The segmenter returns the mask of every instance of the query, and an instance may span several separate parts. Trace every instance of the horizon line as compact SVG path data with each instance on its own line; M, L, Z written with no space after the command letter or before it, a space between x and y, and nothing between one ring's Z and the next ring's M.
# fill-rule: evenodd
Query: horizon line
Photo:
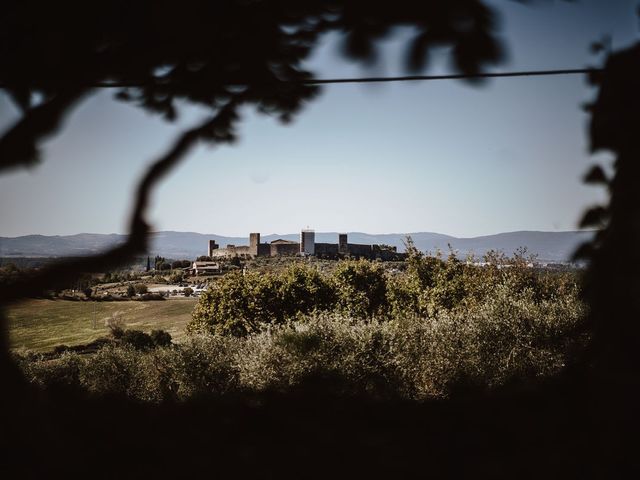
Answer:
M315 231L316 234L337 234L341 233L352 234L360 234L372 236L391 235L400 235L431 234L460 239L468 239L515 233L571 233L592 232L597 231L594 229L575 229L571 230L512 230L488 234L468 236L460 236L425 230L421 231L403 232L386 232L370 233L362 231ZM79 232L70 234L46 234L34 233L12 236L8 236L0 235L0 238L9 239L14 239L32 236L53 237L69 237L83 235L97 235L110 236L115 235L128 237L129 233L114 233ZM230 238L249 238L249 232L245 235L241 235L210 233L205 233L194 231L166 230L149 231L149 235L164 233L173 233L194 234L206 236L214 236ZM298 235L300 234L293 232L287 233L268 233L256 232L266 236L275 236Z

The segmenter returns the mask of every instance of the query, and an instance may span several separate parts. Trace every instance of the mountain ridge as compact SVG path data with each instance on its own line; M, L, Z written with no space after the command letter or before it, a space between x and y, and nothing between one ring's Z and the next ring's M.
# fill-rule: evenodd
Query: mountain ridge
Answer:
M536 255L540 261L555 262L569 261L572 254L579 245L592 238L594 231L572 231L550 232L530 230L522 230L474 237L458 237L432 232L391 233L371 234L364 232L348 232L349 243L383 243L397 247L399 251L403 251L405 237L410 235L417 249L431 253L438 251L448 252L450 246L461 257L471 254L480 257L490 250L499 250L510 256L517 248L526 247L529 253ZM113 233L109 234L79 233L71 235L41 235L37 234L14 237L0 237L0 257L54 257L91 255L123 243L126 239L126 235ZM229 244L240 245L248 245L248 237L238 237L194 232L160 231L151 234L151 242L150 255L159 255L169 258L194 258L206 254L208 240L215 240L222 248ZM261 236L261 241L267 243L277 239L299 240L299 234L294 233L284 234L273 233ZM337 243L338 232L316 232L316 242Z

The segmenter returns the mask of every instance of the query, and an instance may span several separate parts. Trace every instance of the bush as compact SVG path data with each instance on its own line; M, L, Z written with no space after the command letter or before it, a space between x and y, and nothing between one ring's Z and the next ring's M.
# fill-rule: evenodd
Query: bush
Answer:
M144 293L140 298L140 300L145 301L165 300L165 297L160 293Z
M122 395L138 400L156 402L162 400L162 392L160 387L159 372L154 364L152 356L136 350L129 345L116 346L110 345L104 347L85 361L80 370L80 383L90 392L101 395Z
M570 360L569 351L583 345L586 337L575 334L586 311L579 299L579 277L575 273L539 271L495 254L487 267L477 267L450 256L444 260L413 253L409 257L406 270L385 274L379 263L362 261L339 262L332 273L323 273L306 264L296 263L280 271L231 273L213 283L198 301L188 330L192 333L183 344L171 345L171 336L164 331L144 332L124 330L121 316L117 312L109 322L118 345L103 347L98 354L81 358L67 351L54 361L36 357L20 360L31 381L43 385L79 385L95 393L122 392L133 398L154 401L233 392L285 389L311 378L339 379L340 388L380 396L399 396L416 399L448 396L463 384L494 388L516 378L543 378L556 373Z
M294 264L282 273L248 271L244 274L237 272L231 272L216 282L205 292L200 297L193 314L193 321L189 327L189 331L206 331L237 336L242 336L259 331L265 325L281 323L288 319L308 313L315 309L330 309L334 304L335 295L331 286L324 277L312 268Z
M127 345L139 350L144 350L152 348L156 345L150 335L138 330L131 330L127 329L123 333L119 338L119 339L122 344Z
M243 336L258 331L265 326L304 316L314 311L333 311L364 320L373 317L390 319L409 315L432 316L440 312L464 310L484 301L501 285L507 283L514 294L531 290L537 303L558 295L578 295L577 275L535 271L517 256L515 260L492 255L488 267L480 267L460 261L452 253L446 260L425 256L416 251L410 251L407 270L391 275L386 274L381 264L364 260L339 262L332 273L323 273L305 264L294 264L281 271L249 272L244 275L239 272L232 272L213 284L201 297L194 311L193 320L189 327L189 331L205 331Z
M575 295L537 302L532 289L513 294L513 284L506 282L489 297L464 309L440 310L432 316L405 315L386 320L364 320L335 313L313 313L299 319L276 324L244 338L222 335L199 334L189 336L184 343L163 349L170 337L166 332L148 335L134 331L125 331L118 346L104 346L97 354L81 358L68 352L55 361L36 358L22 360L23 366L32 382L44 385L78 385L97 393L123 392L130 397L149 401L236 392L287 389L310 378L340 379L339 386L353 392L364 392L376 396L399 396L415 399L446 397L463 383L492 388L505 384L514 378L543 378L557 373L569 361L568 352L583 341L571 333L583 317L584 308Z
M175 272L170 275L169 279L169 283L176 284L177 284L183 281L184 277L184 276L183 272L179 271L180 272Z
M44 388L53 389L63 389L76 388L82 386L81 376L81 372L85 364L84 360L77 354L64 351L58 358L51 360L39 357L28 359L23 359L20 363L27 380Z
M186 342L173 349L162 349L156 352L156 358L160 360L164 372L168 373L165 383L171 385L171 393L181 399L185 399L209 395L236 392L242 388L239 381L239 374L236 364L238 349L238 340L232 337L213 336L205 334L191 336Z
M145 284L137 283L139 284L135 284L134 288L136 294L141 295L147 293L148 289L146 285Z
M340 262L333 275L333 279L338 300L338 306L340 310L350 316L363 318L367 318L376 315L383 315L387 311L386 294L387 288L385 274L382 266L378 263L365 260L348 261Z
M152 330L150 336L153 342L156 347L165 347L171 345L172 341L171 335L167 332L163 330Z

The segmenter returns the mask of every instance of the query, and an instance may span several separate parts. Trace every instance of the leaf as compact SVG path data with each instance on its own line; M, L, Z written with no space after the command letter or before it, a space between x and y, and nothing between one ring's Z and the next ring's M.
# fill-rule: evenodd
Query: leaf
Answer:
M585 242L578 247L572 256L572 261L587 259L591 259L595 251L593 245L589 242Z
M606 208L601 206L593 207L586 211L580 223L580 228L584 228L596 226L601 227L604 223L608 217L608 213Z
M407 58L407 68L410 72L417 73L423 71L427 63L429 40L427 33L425 32L415 37L409 46Z
M585 176L584 175L583 181L588 184L608 184L609 180L603 170L599 165L595 165L591 167L591 168Z
M17 88L13 87L7 90L7 91L11 98L21 110L23 112L29 110L31 106L31 91L27 88Z

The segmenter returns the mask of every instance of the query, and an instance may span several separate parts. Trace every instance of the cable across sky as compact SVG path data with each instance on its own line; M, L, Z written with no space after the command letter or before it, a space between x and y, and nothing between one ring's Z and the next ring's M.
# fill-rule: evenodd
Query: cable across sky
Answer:
M379 83L417 81L451 80L468 79L493 78L528 77L541 76L589 74L603 72L602 68L583 68L579 69L528 70L503 72L481 72L474 74L452 74L430 75L388 76L342 78L316 79L304 80L300 83L314 85L328 84ZM141 86L144 84L129 82L102 82L91 86L95 88L120 88Z

